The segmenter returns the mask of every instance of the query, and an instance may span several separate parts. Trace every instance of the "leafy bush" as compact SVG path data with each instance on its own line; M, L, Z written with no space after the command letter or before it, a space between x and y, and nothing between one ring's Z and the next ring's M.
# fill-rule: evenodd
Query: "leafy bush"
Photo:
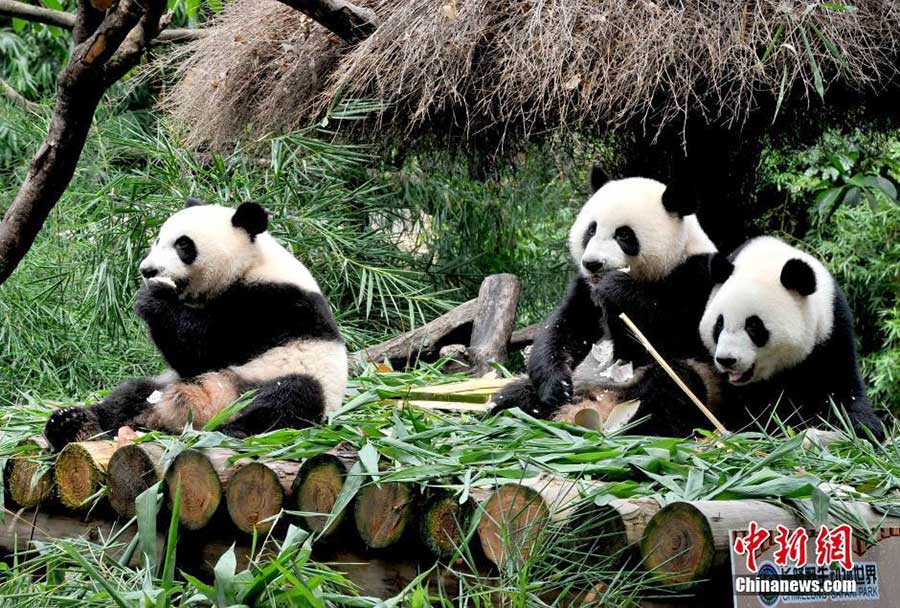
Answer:
M896 185L900 178L900 131L867 127L844 133L834 130L826 132L815 145L804 148L769 148L762 157L761 181L775 186L787 194L785 206L760 219L761 228L777 228L800 237L821 256L846 292L855 317L864 372L873 402L896 413L900 411L900 276L900 207L896 203ZM808 225L805 236L800 229Z

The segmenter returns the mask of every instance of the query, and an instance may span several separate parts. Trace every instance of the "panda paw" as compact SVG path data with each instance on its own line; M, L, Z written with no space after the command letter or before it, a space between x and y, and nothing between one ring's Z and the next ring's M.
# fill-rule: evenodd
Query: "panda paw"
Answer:
M59 451L70 442L85 440L101 433L101 429L95 415L89 408L78 406L57 409L48 419L44 431L45 437L55 451Z

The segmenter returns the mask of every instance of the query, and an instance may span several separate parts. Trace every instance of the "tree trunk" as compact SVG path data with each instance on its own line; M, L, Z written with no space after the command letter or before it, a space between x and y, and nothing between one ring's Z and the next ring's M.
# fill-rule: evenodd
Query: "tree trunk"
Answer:
M299 468L299 463L278 461L269 463L251 462L236 466L226 488L226 503L228 512L235 525L244 533L267 533L274 523L274 517L281 512L286 490L289 491Z

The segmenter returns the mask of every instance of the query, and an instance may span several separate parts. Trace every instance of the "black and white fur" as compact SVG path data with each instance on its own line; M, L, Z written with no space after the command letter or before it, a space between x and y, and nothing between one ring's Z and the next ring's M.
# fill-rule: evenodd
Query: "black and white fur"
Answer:
M572 400L579 387L573 387L572 372L599 339L612 337L615 358L631 362L638 368L652 363L648 353L619 319L619 313L626 313L666 358L675 360L706 356L696 328L710 293L709 257L717 250L700 225L695 214L697 201L688 191L645 178L632 178L610 181L596 167L591 176L592 194L570 229L569 248L580 273L536 337L528 362L528 379L512 383L494 397L498 409L518 407L538 417L549 417ZM640 417L665 403L674 410L654 416L661 426L644 428L645 432L676 432L670 424L681 419L677 411L694 412L695 406L688 404L673 382L657 370L640 372L645 381L633 383L633 388L616 393L622 398L642 398ZM691 387L704 396L706 384L690 364L681 369Z
M154 378L137 378L120 385L101 402L88 408L65 408L51 415L44 433L57 450L67 443L130 425L179 433L189 420L200 427L245 392L256 388L252 401L233 419L218 429L225 433L240 437L282 427L302 427L317 423L340 406L347 381L347 352L332 313L309 270L267 232L268 215L258 203L245 203L234 209L189 201L187 207L168 218L139 269L146 282L137 294L135 310L148 327L151 337L172 370Z
M773 407L790 423L803 426L831 417L832 402L845 408L855 431L862 437L866 426L878 440L884 437L883 425L872 409L859 371L852 315L842 290L822 263L812 256L772 237L760 237L747 242L729 257L717 256L712 260L712 275L717 285L712 292L700 325L701 336L718 369L726 375L731 386L725 395L727 426L737 429L760 417L765 421Z

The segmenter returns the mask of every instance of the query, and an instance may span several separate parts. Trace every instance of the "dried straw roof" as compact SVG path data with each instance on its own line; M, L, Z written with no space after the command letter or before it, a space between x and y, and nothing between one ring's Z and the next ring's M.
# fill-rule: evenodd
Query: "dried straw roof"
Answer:
M900 3L895 0L858 0L852 8L838 11L833 3L786 0L506 0L358 0L357 4L374 8L381 24L372 36L351 48L308 18L274 0L237 0L209 26L210 35L182 47L168 58L177 66L177 81L163 102L192 145L217 147L245 135L257 136L305 125L337 99L368 98L385 102L389 109L369 123L406 129L445 128L448 120L467 133L490 129L521 134L554 127L617 126L638 121L658 127L695 112L710 121L741 123L764 98L809 101L838 79L854 89L878 89L895 76L900 45Z

